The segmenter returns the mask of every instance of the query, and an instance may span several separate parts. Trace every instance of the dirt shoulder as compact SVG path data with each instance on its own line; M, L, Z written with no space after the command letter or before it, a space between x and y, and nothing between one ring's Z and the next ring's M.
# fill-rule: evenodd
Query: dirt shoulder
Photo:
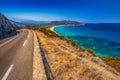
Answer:
M33 34L34 32L34 47L33 60L33 80L47 80L45 72L43 63L42 58L40 54L40 50L38 40L36 35L34 31Z

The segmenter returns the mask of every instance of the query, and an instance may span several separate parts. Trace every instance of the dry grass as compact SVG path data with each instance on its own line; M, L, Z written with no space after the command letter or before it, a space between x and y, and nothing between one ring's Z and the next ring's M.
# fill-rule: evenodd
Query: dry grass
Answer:
M120 58L107 57L101 57L102 59L103 60L109 65L114 68L118 71L120 72Z
M64 40L63 40L58 37L52 37L52 38L46 34L40 31L36 31L37 34L40 40L45 51L45 55L50 66L50 68L52 72L55 79L56 80L119 80L120 76L118 72L117 72L112 68L108 66L101 60L97 57L94 57L91 53L90 55L89 51L84 51L84 52L80 50L79 52L79 48L75 46L73 46L69 44ZM91 50L90 52L92 52Z

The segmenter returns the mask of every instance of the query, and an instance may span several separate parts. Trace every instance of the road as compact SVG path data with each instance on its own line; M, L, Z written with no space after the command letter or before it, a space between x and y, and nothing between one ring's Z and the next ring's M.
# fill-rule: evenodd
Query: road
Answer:
M0 41L0 80L32 80L32 76L33 64L33 47L34 49L33 42L33 35L32 31L27 30L23 29L25 30L21 30L20 33L15 36L8 39L7 39Z

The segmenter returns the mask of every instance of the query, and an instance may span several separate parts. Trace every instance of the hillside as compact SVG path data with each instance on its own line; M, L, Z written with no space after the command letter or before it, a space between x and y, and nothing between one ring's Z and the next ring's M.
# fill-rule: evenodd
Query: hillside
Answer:
M59 36L53 32L48 29L44 28L38 28L40 29L36 31L36 33L41 43L41 45L44 50L45 54L44 54L47 60L47 63L44 64L46 64L48 63L50 71L51 71L50 74L52 75L52 79L54 78L56 80L119 80L120 78L120 74L116 70L105 63L98 57L97 57L92 54L93 52L90 50L86 51L82 48L78 47L73 43L70 41L68 41L64 38Z
M14 31L16 27L16 25L13 25L9 20L8 18L7 20L7 17L0 13L0 36L1 36L10 32Z

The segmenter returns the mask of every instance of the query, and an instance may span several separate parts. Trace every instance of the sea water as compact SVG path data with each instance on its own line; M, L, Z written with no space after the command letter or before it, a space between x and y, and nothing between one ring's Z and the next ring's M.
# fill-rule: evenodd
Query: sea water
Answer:
M64 36L72 40L78 45L84 47L86 49L90 48L94 50L96 56L105 56L120 57L120 24L116 23L112 23L108 24L109 23L103 24L104 23L100 24L87 24L79 26L58 26L54 28L55 32L57 32L59 35Z

